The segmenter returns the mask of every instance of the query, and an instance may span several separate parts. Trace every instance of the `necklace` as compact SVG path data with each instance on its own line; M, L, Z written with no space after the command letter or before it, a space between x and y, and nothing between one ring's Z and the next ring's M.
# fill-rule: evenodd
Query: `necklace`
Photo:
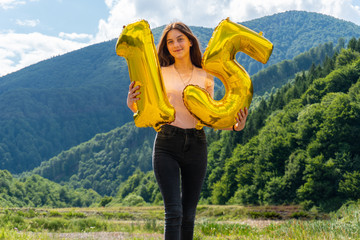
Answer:
M190 83L192 79L194 70L194 66L192 65L191 75L189 79L188 78L185 84L185 82L176 68L174 64L174 68L178 74L184 86L184 90L186 87L186 85L190 84ZM188 121L190 121L191 118L192 123L193 121L193 126L196 127L197 125L198 120L192 115L191 115L189 111L188 113L190 114L190 118ZM184 104L185 110L186 108Z
M192 79L194 70L194 66L192 65L191 75L189 79L187 79L186 84L183 78L182 79L181 75L176 68L174 64L174 68L178 74L184 86L184 90L189 83L190 85L190 83ZM189 116L192 116L193 125L196 126L197 124L197 119L191 115Z
M193 75L194 70L194 66L192 65L191 75L189 79L187 79L186 83L183 78L182 78L180 73L178 71L174 65L174 68L178 74L184 86L184 88L191 82Z

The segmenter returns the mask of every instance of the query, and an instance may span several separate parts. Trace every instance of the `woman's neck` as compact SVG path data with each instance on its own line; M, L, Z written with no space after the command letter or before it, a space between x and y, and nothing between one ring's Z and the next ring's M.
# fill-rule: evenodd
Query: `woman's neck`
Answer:
M183 59L185 60L176 59L174 65L174 66L177 70L177 71L181 72L185 72L192 71L193 67L193 65L190 59L185 59L187 60Z

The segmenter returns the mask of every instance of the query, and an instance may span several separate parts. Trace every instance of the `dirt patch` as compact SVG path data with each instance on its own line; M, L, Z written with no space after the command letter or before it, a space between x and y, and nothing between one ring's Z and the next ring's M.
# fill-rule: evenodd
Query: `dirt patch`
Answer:
M260 228L264 228L272 224L275 225L281 224L285 222L284 220L259 220L248 219L244 220L228 221L218 221L215 223L224 224L238 224L247 225L251 227Z
M50 233L49 236L53 239L76 239L97 240L113 240L134 239L155 240L162 239L162 235L160 234L147 234L143 233L139 234L132 233L114 232L87 232L85 233Z

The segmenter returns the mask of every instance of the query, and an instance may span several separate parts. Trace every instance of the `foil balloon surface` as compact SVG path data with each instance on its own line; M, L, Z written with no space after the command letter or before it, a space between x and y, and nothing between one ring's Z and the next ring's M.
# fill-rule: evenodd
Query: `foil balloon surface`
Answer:
M175 110L168 100L163 81L158 58L154 43L153 36L147 21L143 20L128 25L123 28L122 32L117 41L116 46L116 51L117 55L124 57L127 61L130 79L131 81L135 81L135 86L140 86L140 100L136 102L137 112L133 115L136 127L153 127L156 131L160 130L161 125L173 122L175 118Z
M253 31L239 24L232 22L228 19L225 19L216 27L205 51L202 61L203 69L220 79L224 85L225 89L225 96L220 100L216 101L204 90L197 86L190 85L185 88L183 94L183 100L185 105L188 109L200 122L197 126L198 129L205 125L217 129L221 129L231 127L236 123L236 117L239 110L245 107L249 108L252 100L253 90L251 79L246 71L235 59L236 53L240 51L246 54L256 60L264 64L268 61L273 49L273 44L260 34Z

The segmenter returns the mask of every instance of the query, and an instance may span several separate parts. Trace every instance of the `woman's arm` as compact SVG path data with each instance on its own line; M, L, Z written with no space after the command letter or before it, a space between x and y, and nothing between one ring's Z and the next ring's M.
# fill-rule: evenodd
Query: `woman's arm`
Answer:
M127 97L127 105L132 112L137 112L137 109L136 102L141 99L139 97L138 95L142 92L138 92L136 91L140 89L140 86L138 86L134 87L135 83L135 81L134 81L130 83L129 88L128 94Z
M246 121L248 114L248 110L245 106L244 111L242 108L237 114L236 123L233 127L229 128L220 129L223 130L229 130L234 131L232 130L239 131L240 131L244 129L246 122Z

